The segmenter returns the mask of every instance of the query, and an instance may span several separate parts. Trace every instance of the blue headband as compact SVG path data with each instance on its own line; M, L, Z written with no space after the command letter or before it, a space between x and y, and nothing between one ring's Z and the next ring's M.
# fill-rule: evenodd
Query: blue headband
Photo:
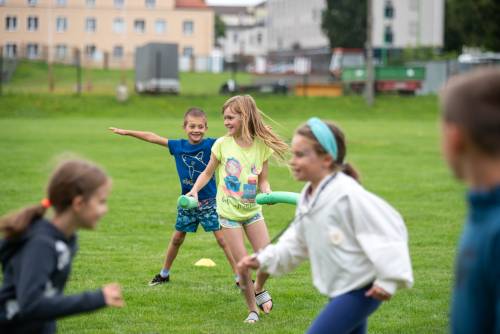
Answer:
M311 129L313 134L324 149L337 161L337 143L334 135L326 123L315 117L308 119L307 124Z

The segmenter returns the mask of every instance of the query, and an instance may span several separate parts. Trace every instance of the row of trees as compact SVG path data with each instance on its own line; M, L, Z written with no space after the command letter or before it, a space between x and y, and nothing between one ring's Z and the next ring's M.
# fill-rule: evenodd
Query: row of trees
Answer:
M500 0L445 0L445 41L444 50L460 52L463 46L477 47L493 51L500 51ZM338 0L326 0L327 6L322 17L322 29L329 39L331 47L352 47L363 48L366 38L366 1Z

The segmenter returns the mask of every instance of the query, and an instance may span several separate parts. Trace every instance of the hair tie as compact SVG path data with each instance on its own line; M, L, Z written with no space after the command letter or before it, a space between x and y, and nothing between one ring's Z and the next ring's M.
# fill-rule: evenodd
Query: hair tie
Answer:
M333 157L335 162L337 159L337 143L334 135L326 123L315 117L308 119L307 123L315 137L321 145L326 151L328 153Z
M47 198L43 198L45 199L41 200L40 204L46 209L50 208L52 204L51 203L49 199Z

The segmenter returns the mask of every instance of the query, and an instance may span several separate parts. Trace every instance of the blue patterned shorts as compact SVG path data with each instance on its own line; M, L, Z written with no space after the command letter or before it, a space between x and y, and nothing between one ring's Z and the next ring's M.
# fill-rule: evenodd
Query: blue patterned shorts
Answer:
M217 231L221 229L216 210L216 201L214 197L209 199L201 200L197 208L186 210L178 207L177 216L175 227L176 230L182 232L196 232L199 224L203 227L204 231L209 232Z

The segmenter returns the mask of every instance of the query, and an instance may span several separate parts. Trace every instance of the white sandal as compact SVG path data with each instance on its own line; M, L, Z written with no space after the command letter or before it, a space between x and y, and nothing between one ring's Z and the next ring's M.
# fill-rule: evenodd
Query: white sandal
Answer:
M266 314L270 312L272 309L274 305L273 304L272 299L268 291L266 290L264 290L260 292L255 294L256 303L259 308L264 312L264 310L263 305L268 302L271 302L271 307L269 310L269 312L265 312Z
M244 321L244 323L257 323L255 322L259 321L259 316L257 312L253 311L252 311L248 314L247 318Z

